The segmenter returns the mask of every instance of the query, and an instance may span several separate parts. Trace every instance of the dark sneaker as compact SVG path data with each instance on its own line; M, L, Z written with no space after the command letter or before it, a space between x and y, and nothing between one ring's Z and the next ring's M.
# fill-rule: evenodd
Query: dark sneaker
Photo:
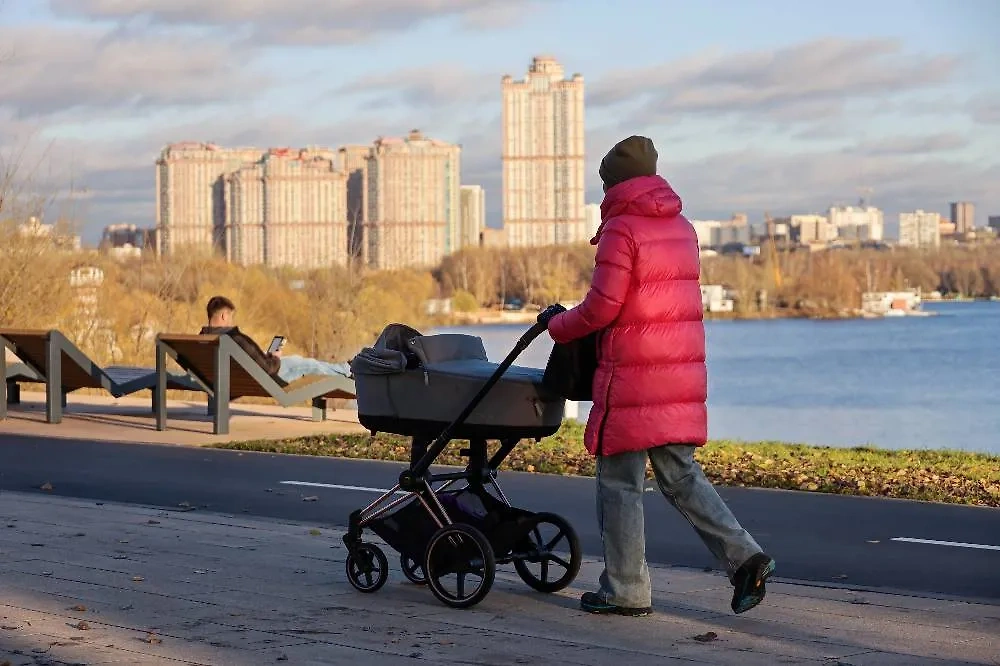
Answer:
M581 609L589 613L598 614L614 614L632 617L640 617L648 615L652 612L651 607L625 607L612 604L605 600L599 593L587 592L582 595L581 600Z
M737 614L750 610L762 602L766 592L765 585L767 578L771 576L775 569L775 561L769 556L763 553L756 553L739 567L733 577L734 593L731 604L733 611Z

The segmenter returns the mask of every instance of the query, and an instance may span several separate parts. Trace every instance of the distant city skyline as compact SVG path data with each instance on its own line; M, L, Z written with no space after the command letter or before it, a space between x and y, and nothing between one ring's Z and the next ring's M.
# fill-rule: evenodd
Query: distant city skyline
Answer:
M922 209L950 218L950 201L974 202L977 227L1000 211L1000 118L1000 47L993 33L1000 11L996 2L859 2L808 6L783 0L754 4L717 0L685 6L626 0L609 5L595 0L484 0L480 3L433 3L417 0L385 22L386 3L370 0L349 11L298 0L267 6L220 0L204 10L164 0L137 0L135 8L91 0L21 0L0 5L0 72L5 88L0 101L0 156L23 154L37 186L47 193L72 195L85 242L96 243L104 226L121 222L153 227L155 187L147 164L163 145L180 139L268 147L367 143L380 134L401 136L413 127L462 147L463 181L484 186L488 223L497 226L502 206L499 82L503 74L520 75L536 54L552 53L567 70L586 76L585 202L601 201L597 162L616 140L633 133L649 135L659 147L661 172L677 188L692 219L725 219L735 211L778 216L855 204L860 189L873 188L867 199L886 212L886 236L894 236L897 213ZM611 35L628 41L628 48L594 49Z

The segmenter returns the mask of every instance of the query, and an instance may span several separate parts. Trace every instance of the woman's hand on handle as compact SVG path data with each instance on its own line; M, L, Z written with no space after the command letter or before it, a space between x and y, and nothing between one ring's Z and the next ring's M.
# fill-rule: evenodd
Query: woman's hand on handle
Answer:
M539 324L543 324L547 327L549 321L557 315L568 310L560 304L554 304L547 307L538 314L537 321Z

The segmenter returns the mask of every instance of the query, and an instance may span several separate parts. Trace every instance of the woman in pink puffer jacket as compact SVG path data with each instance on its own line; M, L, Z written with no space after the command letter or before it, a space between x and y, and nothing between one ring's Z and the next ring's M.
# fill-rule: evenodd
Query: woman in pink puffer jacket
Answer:
M600 173L604 186L601 226L591 243L597 245L596 265L590 290L579 306L567 311L556 305L540 314L555 342L565 343L598 331L598 364L593 383L593 404L584 438L588 451L597 456L598 518L604 546L605 570L600 578L600 592L583 594L581 605L588 612L645 615L651 611L651 594L644 539L643 496L646 461L650 460L660 491L685 516L714 555L724 564L735 588L731 607L738 614L760 604L775 564L737 521L694 459L695 449L707 442L707 380L698 241L694 229L682 213L681 199L656 171L657 152L649 138L633 136L617 144L602 160Z

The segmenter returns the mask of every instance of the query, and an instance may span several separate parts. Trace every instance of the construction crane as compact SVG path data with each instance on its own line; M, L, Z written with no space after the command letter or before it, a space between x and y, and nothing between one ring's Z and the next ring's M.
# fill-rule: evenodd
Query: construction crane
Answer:
M778 259L778 255L774 235L775 224L769 213L765 210L764 215L766 224L768 240L768 250L774 276L775 287L779 289L782 285L782 274Z

